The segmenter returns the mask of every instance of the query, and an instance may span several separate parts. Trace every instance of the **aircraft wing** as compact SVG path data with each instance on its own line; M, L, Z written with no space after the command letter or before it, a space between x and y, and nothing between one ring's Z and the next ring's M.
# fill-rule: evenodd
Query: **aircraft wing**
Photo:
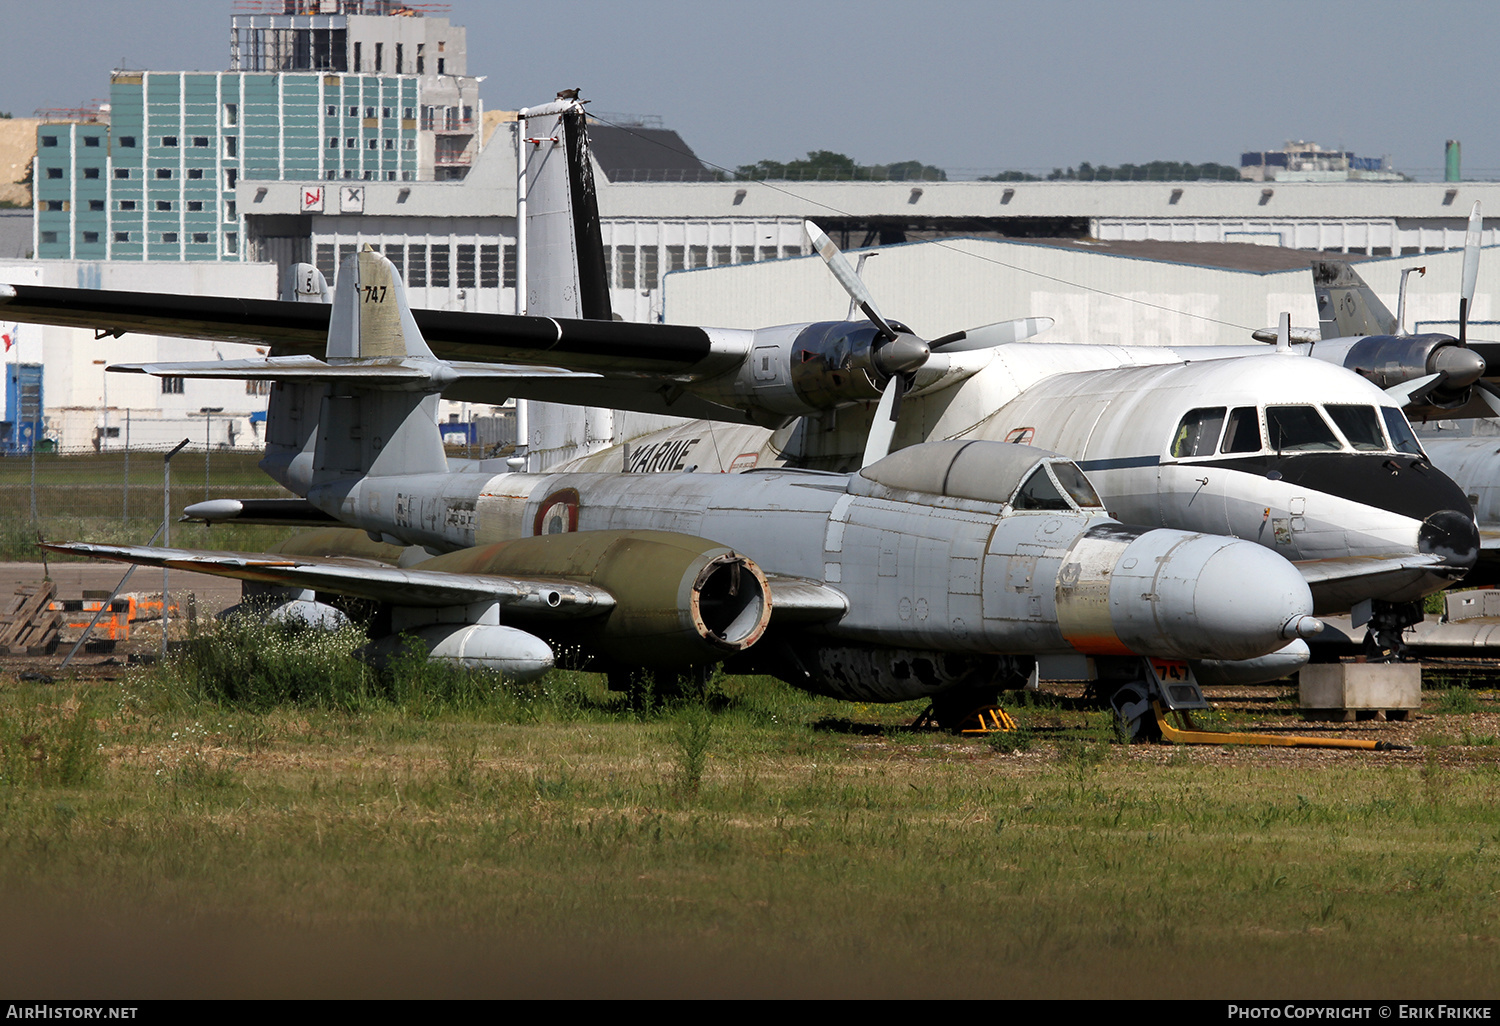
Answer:
M311 356L288 356L257 359L111 365L109 371L222 380L250 380L272 377L276 380L305 381L356 381L365 378L388 383L403 379L424 383L431 380L431 369L410 364L404 367L400 362L383 361L331 364ZM448 361L448 366L462 377L505 380L537 378L573 381L602 379L599 373L573 371L549 366Z
M467 387L462 378L444 394L459 401L494 401L496 377L506 377L506 395L744 423L746 414L669 387L714 377L735 369L748 355L750 333L684 326L413 309L412 314L435 356L469 366L507 364L554 369L550 375L487 373ZM325 304L8 284L0 284L0 318L20 322L90 329L102 337L136 333L271 346L276 356L322 356L326 349L331 307ZM581 381L560 372L595 372L598 381Z
M1367 577L1385 573L1394 573L1439 566L1445 564L1444 558L1435 554L1416 555L1392 556L1394 557L1358 556L1300 561L1294 563L1310 586L1314 588L1321 584L1329 584L1356 577Z
M48 551L340 594L403 606L440 607L494 601L516 614L552 618L573 618L604 614L616 606L612 593L600 587L558 579L459 574L399 568L369 560L340 557L313 557L73 543L43 545ZM846 595L817 580L769 575L773 616L778 622L821 622L841 618L849 609Z
M1320 601L1320 594L1337 592L1341 584L1347 580L1358 579L1368 582L1379 578L1383 575L1408 575L1414 570L1439 569L1448 564L1443 557L1435 554L1409 554L1386 557L1376 556L1356 556L1300 561L1294 563L1308 584L1316 602Z
M44 545L49 551L327 592L407 606L436 608L497 600L503 608L525 615L558 618L586 617L606 613L616 605L613 596L603 588L557 579L472 575L391 567L376 562L333 557L297 557L280 555L70 543Z

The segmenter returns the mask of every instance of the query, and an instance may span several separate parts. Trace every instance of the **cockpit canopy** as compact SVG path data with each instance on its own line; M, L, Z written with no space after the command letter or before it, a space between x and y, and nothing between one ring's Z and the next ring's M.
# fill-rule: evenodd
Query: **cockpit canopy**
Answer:
M1065 456L1025 445L976 440L932 442L904 448L859 471L862 477L889 488L1008 505L1019 511L1058 510L1102 510L1103 504L1078 465Z
M1169 443L1169 456L1178 460L1231 454L1324 452L1341 451L1425 455L1400 409L1363 404L1327 404L1287 405L1197 408L1189 411L1179 423Z

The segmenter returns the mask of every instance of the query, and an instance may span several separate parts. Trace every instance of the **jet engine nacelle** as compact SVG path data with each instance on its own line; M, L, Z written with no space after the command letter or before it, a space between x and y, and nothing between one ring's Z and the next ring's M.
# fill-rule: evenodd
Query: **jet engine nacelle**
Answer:
M554 578L595 585L610 591L616 605L606 618L581 622L576 629L548 626L563 641L576 641L590 651L622 664L655 668L683 668L718 661L752 646L766 630L771 610L770 590L764 574L754 561L717 543L681 534L649 531L593 531L532 537L459 551L423 562L422 570Z

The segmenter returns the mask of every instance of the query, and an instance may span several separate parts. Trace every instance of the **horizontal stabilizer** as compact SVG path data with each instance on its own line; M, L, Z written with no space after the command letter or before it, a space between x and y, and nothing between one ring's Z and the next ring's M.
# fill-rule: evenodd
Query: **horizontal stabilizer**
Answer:
M364 561L280 555L70 543L43 545L51 552L201 573L222 577L341 594L403 607L436 608L496 601L502 609L525 617L574 618L606 614L616 603L610 592L596 586L560 580L461 574L390 567Z

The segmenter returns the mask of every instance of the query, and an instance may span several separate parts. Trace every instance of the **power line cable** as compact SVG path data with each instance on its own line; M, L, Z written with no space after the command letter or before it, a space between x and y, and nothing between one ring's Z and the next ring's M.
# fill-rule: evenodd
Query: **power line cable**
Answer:
M1028 267L960 249L941 240L928 240L928 244L934 245L957 254L1113 299L1246 332L1257 330L1251 326L1230 322L1133 297L1121 295L1083 283L1047 274ZM679 155L692 158L711 169L733 176L733 180L758 185L791 198L823 209L842 217L859 217L852 212L772 184L767 180L738 177L738 172L704 159L690 150L676 148L661 140L638 134L626 126L612 123L590 113L591 119Z

